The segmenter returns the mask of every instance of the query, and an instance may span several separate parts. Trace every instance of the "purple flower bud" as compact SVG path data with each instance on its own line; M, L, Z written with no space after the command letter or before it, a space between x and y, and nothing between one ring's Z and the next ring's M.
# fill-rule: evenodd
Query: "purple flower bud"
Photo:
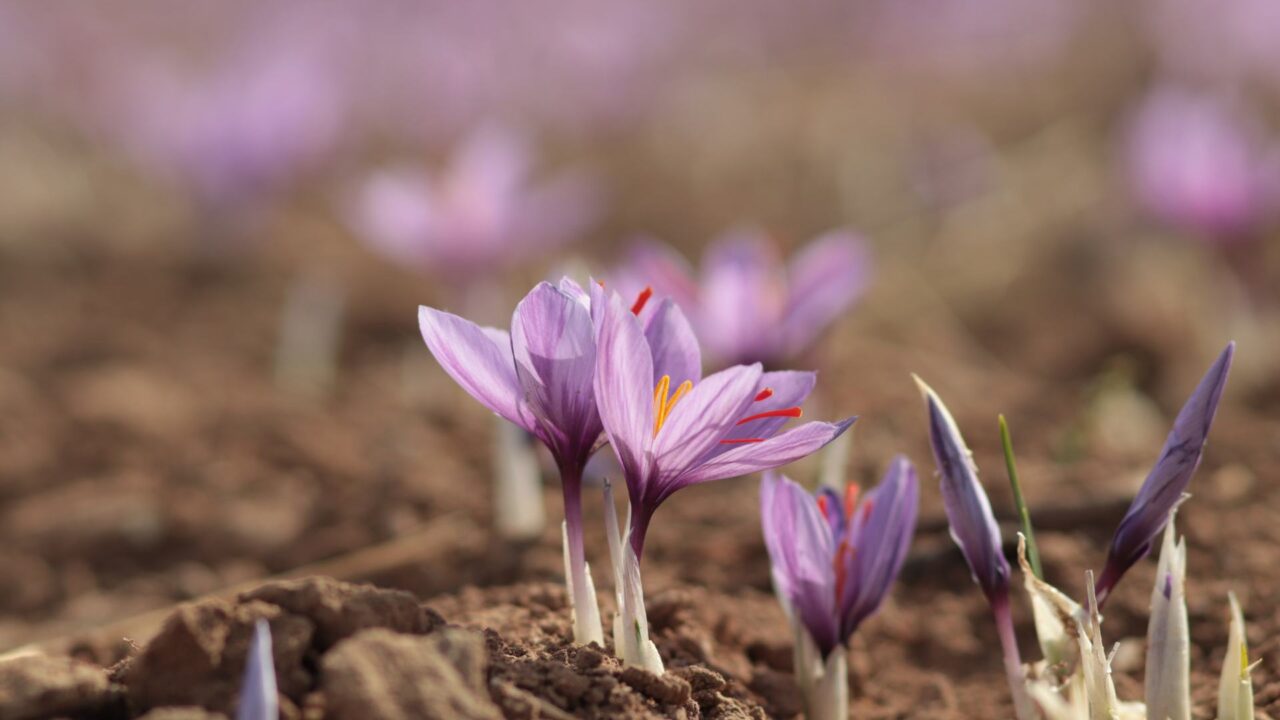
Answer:
M1100 605L1127 570L1149 553L1153 542L1166 525L1172 510L1179 501L1200 461L1216 410L1226 384L1235 348L1234 341L1225 348L1179 413L1159 458L1120 523L1113 537L1106 564L1096 586Z
M977 468L953 418L935 392L919 378L914 377L925 400L929 419L930 441L940 477L941 490L952 537L962 551L976 581L991 603L1007 597L1011 568L1001 549L1002 539L987 496L977 476Z
M851 486L843 499L826 488L813 496L794 482L772 471L766 474L761 487L761 507L763 531L772 566L775 586L787 610L801 623L824 658L847 641L861 623L879 607L902 566L915 529L918 506L918 483L914 469L906 458L897 457L882 482L858 503L856 486Z

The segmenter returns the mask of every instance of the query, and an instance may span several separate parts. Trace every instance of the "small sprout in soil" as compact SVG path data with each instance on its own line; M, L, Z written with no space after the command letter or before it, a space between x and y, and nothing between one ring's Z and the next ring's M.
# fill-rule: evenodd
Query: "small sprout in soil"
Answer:
M1002 413L998 418L999 427L1006 468L1025 543L1030 566L1037 578L1044 579L1038 548L1036 544L1030 514L1023 495L1019 478L1010 434L1005 417Z
M263 619L257 619L246 660L237 711L236 720L278 720L278 701L276 679L272 651L272 639L268 622Z
M1228 593L1230 618L1229 639L1219 685L1218 720L1254 720L1253 690L1251 676L1251 671L1257 663L1250 664L1243 615L1234 593Z
M795 640L794 670L810 720L843 720L848 717L847 642L861 623L878 609L903 565L914 532L918 507L918 480L908 459L897 457L882 482L859 500L857 485L848 485L843 493L824 486L814 495L779 473L766 472L761 487L761 511L764 536L772 567L775 591L792 624Z
M615 272L614 280L622 290L636 290L649 282L661 296L672 298L688 312L709 354L720 364L783 364L802 355L821 336L822 332L867 290L872 276L870 251L863 237L847 229L833 229L814 239L786 265L776 244L763 230L741 228L725 233L710 243L703 256L700 277L694 277L688 262L675 249L651 239L633 246L624 265Z

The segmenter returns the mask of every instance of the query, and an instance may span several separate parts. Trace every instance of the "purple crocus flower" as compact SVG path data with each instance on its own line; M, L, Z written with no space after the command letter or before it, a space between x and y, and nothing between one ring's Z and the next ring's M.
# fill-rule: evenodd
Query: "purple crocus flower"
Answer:
M995 619L1002 646L1007 677L1019 720L1029 720L1037 716L1026 690L1025 679L1010 610L1010 566L1003 553L1001 534L984 489L979 481L977 467L955 421L936 393L918 377L913 376L924 398L928 414L930 442L939 474L943 500L952 538L961 549L974 579L983 590Z
M458 147L448 168L434 176L418 168L385 169L374 174L358 188L350 209L350 222L362 240L391 259L421 270L438 273L453 283L460 283L525 261L577 237L595 216L596 192L581 175L562 174L535 184L531 179L532 153L526 139L510 130L490 126L477 131Z
M761 510L765 541L771 561L775 585L787 608L804 626L824 659L848 640L862 622L879 607L902 566L915 528L918 505L918 484L915 470L905 457L896 457L882 482L858 501L856 485L849 485L843 498L828 487L812 495L790 479L773 472L766 473L761 488Z
M1171 512L1180 500L1202 458L1204 448L1220 400L1226 384L1236 345L1232 341L1224 349L1178 414L1160 456L1120 523L1113 537L1105 566L1096 587L1100 606L1127 570L1149 553L1154 542L1169 520Z
M1126 161L1135 196L1148 212L1164 223L1191 231L1211 241L1225 242L1248 237L1262 221L1275 214L1280 197L1280 155L1267 144L1256 119L1220 98L1167 85L1156 88L1144 99L1133 116L1128 131Z
M565 511L570 589L579 619L597 611L583 547L581 511L581 489L584 467L601 438L602 426L593 384L597 359L590 295L571 279L563 278L557 287L545 282L537 286L515 307L510 332L482 327L460 317L428 307L419 307L419 321L424 341L446 372L465 390L492 411L538 438L550 451L561 474ZM697 346L690 327L669 300L648 318L646 332L663 359L662 367L682 381L698 368ZM601 637L597 615L588 635L578 632L580 642ZM649 297L645 296L633 306L638 313Z
M854 417L835 423L811 422L780 433L787 420L801 416L800 404L814 388L816 375L806 372L763 372L759 364L735 366L703 378L698 347L692 333L654 333L653 324L663 315L681 316L678 308L668 299L659 304L647 330L634 306L629 308L619 295L593 285L591 305L597 332L595 395L604 429L622 468L631 502L630 541L637 560L641 557L646 531L655 510L666 498L683 487L778 467L809 455L840 435L854 421Z
M235 720L278 720L278 701L276 677L272 652L272 639L268 622L260 618L256 622L245 665Z
M650 285L659 295L671 297L688 310L701 341L719 363L774 363L796 357L814 342L823 330L865 291L870 279L871 257L863 239L848 230L834 230L816 238L784 266L777 247L759 230L740 229L726 234L711 243L704 254L700 280L695 280L687 262L671 248L654 241L641 241L632 250L617 278L624 289Z

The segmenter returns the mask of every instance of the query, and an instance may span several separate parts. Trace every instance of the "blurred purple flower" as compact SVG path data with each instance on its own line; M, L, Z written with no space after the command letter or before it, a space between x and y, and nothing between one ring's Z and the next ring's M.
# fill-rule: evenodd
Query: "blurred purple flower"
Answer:
M526 261L577 237L596 216L597 191L582 175L562 174L536 184L531 180L531 150L525 139L506 130L490 127L478 131L459 146L448 168L434 177L419 169L400 168L379 171L367 179L357 190L349 212L350 222L362 240L391 259L422 270L437 272L458 282Z
M856 485L848 486L844 499L827 487L815 497L784 476L767 471L761 485L761 510L765 541L771 561L775 585L789 612L800 619L824 659L848 640L862 622L878 609L903 564L915 529L918 506L918 484L915 471L908 460L898 456L881 483L858 502Z
M237 709L236 720L278 720L278 702L276 676L273 658L272 639L268 622L264 619L257 619L246 660Z
M719 363L776 363L799 356L847 308L866 290L871 274L870 254L863 240L851 231L835 230L818 237L796 255L788 266L783 264L776 247L762 231L737 229L713 241L704 254L700 278L696 280L686 261L670 247L649 240L636 244L616 278L623 290L650 285L659 295L671 297L683 307L688 308L700 339Z
M595 394L605 432L623 470L631 503L630 541L638 560L641 556L647 527L655 510L669 495L687 486L779 467L813 453L842 433L855 420L851 418L835 423L811 422L778 434L789 419L801 417L799 405L813 389L816 376L805 372L762 372L760 365L735 366L702 379L699 348L678 307L667 298L656 306L646 328L641 319L618 295L593 284L591 305L597 332L597 360ZM672 320L658 324L664 316Z
M1180 500L1201 460L1210 429L1229 374L1235 348L1233 341L1223 351L1202 379L1194 392L1180 411L1159 458L1118 526L1109 549L1106 564L1096 586L1100 606L1127 570L1149 553L1153 543L1168 522L1171 512Z
M1198 233L1211 240L1227 241L1248 235L1262 221L1274 214L1280 201L1280 156L1265 140L1257 121L1218 97L1164 85L1147 94L1132 118L1128 129L1126 162L1134 193L1147 210L1163 222Z
M325 54L322 39L278 21L254 28L218 54L219 61L204 72L181 72L174 62L161 62L143 52L122 62L110 96L115 105L107 109L108 134L114 137L146 167L188 189L210 214L259 208L273 194L319 162L337 143L343 120L343 103L331 58Z
M1148 0L1142 17L1164 73L1224 86L1246 86L1257 81L1270 83L1272 87L1280 86L1280 45L1276 41L1275 29L1280 26L1280 5L1271 0L1233 0L1229 2L1211 3L1200 0Z

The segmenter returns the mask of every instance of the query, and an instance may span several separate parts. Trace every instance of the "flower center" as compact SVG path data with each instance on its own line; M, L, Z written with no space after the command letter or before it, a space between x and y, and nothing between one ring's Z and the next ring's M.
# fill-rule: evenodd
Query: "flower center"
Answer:
M656 386L654 394L654 433L655 437L665 423L675 405L692 389L693 385L692 381L686 380L677 387L674 393L670 393L671 380L669 375L664 375ZM642 306L642 302L638 301L637 304Z

